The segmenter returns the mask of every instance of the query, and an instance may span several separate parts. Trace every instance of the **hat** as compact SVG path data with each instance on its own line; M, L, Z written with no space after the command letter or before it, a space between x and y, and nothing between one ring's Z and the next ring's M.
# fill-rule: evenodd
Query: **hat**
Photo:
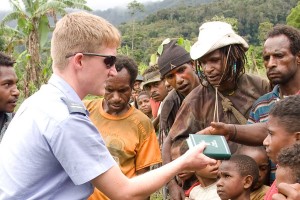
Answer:
M192 60L190 56L190 53L186 51L183 47L177 44L177 39L173 40L172 40L168 43L164 45L163 46L163 51L158 60L159 72L160 70L161 77L164 77L167 73L175 68L180 66Z
M136 81L143 81L143 76L139 74L138 74L135 80Z
M160 74L158 70L157 70L144 74L143 78L144 80L141 84L141 88L142 90L144 86L151 83L161 81Z
M199 29L199 33L198 40L191 48L190 54L192 59L196 60L196 59L200 58L209 53L212 52L217 49L233 44L241 44L246 50L249 47L246 41L240 36L235 33L230 24L223 22L218 21L214 21L212 22L208 22L201 25Z

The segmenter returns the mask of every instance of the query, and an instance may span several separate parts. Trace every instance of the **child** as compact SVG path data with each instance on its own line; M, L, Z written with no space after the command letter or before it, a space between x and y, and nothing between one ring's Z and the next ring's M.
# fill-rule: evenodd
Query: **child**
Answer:
M221 161L219 161L214 165L207 165L207 167L203 169L195 171L195 174L198 180L197 182L192 189L189 196L189 200L219 200L220 198L217 193L217 184L216 186L217 180L218 170L221 163Z
M255 161L251 157L244 155L233 155L229 160L223 161L219 168L218 176L219 180L217 182L217 190L218 194L222 200L229 200L227 199L236 200L250 200L250 194L252 189L255 185L258 179L259 174L257 165Z
M296 183L300 183L300 143L296 143L290 147L284 149L280 151L280 152L277 159L277 164L278 164L276 172L276 180L277 185L282 182L290 184Z
M269 160L265 149L263 146L259 146L253 147L255 146L249 146L243 145L238 149L237 154L241 154L246 155L254 159L257 164L259 171L259 177L257 183L254 187L253 190L250 195L250 199L253 200L264 200L264 197L266 193L269 188L269 186L265 185L269 175L270 169Z
M138 109L142 111L145 114L151 119L153 118L152 113L152 111L150 101L150 95L149 93L145 91L141 91L138 95L137 97L137 101Z
M184 171L180 173L175 177L175 178L178 183L178 185L182 187L185 192L186 197L189 197L189 193L192 185L196 182L197 182L197 179L194 172L192 171ZM186 139L187 138L183 137L176 140L176 141L172 143L171 148L171 157L172 161L176 159L182 155L188 150L188 146L186 142Z

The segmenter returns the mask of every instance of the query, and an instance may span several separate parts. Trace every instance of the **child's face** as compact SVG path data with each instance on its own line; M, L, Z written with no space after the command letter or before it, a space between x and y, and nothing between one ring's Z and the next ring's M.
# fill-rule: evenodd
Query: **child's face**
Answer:
M263 143L266 148L267 154L271 160L275 163L277 163L277 156L280 150L289 146L293 145L296 141L296 137L294 136L295 134L287 132L280 122L280 119L277 118L270 115L267 123L268 129L268 135L263 142Z
M190 171L183 171L179 173L178 172L177 176L180 180L184 182L185 181L190 178L194 175L194 172ZM172 161L176 159L181 156L180 151L180 146L176 147L175 147L171 149L171 157Z
M219 166L220 166L221 162L219 159L216 164L212 165L207 165L204 169L198 170L194 173L198 176L203 177L201 178L215 179L217 178Z
M276 185L279 185L277 184L284 182L282 183L294 184L296 181L294 177L294 175L291 168L289 167L285 167L277 166L276 173Z
M137 102L139 110L140 110L144 113L151 113L152 110L151 109L150 99L149 96L145 95L140 95L137 100Z
M265 182L268 177L269 169L269 162L268 157L266 154L265 150L261 149L260 150L253 148L255 149L248 149L242 152L242 154L246 155L254 159L258 166L259 170L259 178L256 185L255 184L254 189L257 189L261 187Z
M244 190L243 181L244 183L244 177L241 176L235 169L236 169L236 165L235 164L230 162L231 161L223 161L219 168L218 176L219 180L217 182L217 192L221 199L221 200L236 199L243 194Z

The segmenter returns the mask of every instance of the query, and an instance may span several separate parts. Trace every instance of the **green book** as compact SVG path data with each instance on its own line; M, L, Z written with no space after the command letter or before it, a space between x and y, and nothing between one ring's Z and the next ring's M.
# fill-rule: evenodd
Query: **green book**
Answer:
M204 142L206 143L206 147L203 152L203 154L211 158L213 158L219 160L225 160L230 158L231 157L231 153L226 140L224 136L220 135L207 135L193 134L189 134L189 138L187 138L187 142L190 149L191 148L202 142Z

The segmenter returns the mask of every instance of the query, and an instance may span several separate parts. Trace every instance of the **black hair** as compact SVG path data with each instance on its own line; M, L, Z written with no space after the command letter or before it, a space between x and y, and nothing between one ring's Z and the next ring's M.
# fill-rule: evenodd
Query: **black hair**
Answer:
M15 61L10 57L1 52L0 53L0 66L2 66L13 67L13 66L15 63Z
M175 138L177 139L172 142L171 149L178 147L180 147L180 155L183 155L189 148L186 141L187 137L178 137L180 138Z
M246 155L234 155L229 159L231 160L225 161L222 162L227 162L234 163L237 169L235 170L243 177L247 176L249 175L253 177L253 181L252 184L250 188L253 189L257 182L259 177L259 170L257 164L254 159Z
M279 166L283 167L287 167L291 169L292 170L295 183L300 183L300 143L295 143L295 144L289 147L283 149L279 152L277 160Z
M290 43L290 50L291 52L294 56L300 52L300 31L297 29L293 27L286 25L277 25L268 33L267 38L270 38L282 35L285 35L288 39Z
M224 67L224 71L222 77L220 81L220 84L226 80L227 81L234 82L234 85L237 86L238 80L241 75L245 73L246 54L246 50L243 46L242 44L231 44L233 45L228 45L220 48L217 50L220 50L222 58L222 64ZM197 73L200 77L201 85L206 86L207 85L206 80L204 73L200 70L201 62L200 64L200 59L197 59L196 63L197 65L196 67Z
M149 97L150 98L151 97L149 93L149 92L143 90L141 91L140 91L137 98L138 98L143 95L145 95Z
M299 121L300 117L300 95L293 95L285 98L275 103L275 104L271 109L269 113L272 117L275 117L279 119L278 122L282 125L284 126L285 130L289 132L290 133L299 132L300 130L300 125Z
M127 56L123 55L118 55L117 58L115 65L117 71L119 71L123 68L125 68L128 72L130 76L130 86L133 87L134 83L138 73L138 66L135 61L131 58Z

